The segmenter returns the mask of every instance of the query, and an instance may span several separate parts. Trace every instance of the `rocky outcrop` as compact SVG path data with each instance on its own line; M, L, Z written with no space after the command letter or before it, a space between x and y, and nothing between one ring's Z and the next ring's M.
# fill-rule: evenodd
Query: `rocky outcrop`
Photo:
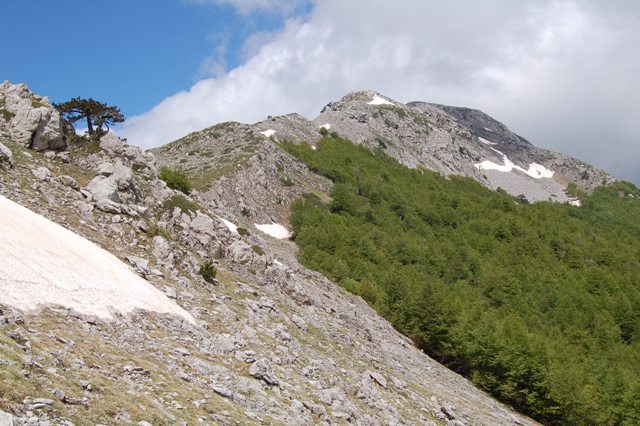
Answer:
M0 114L8 124L8 133L11 138L18 143L38 151L55 150L65 149L66 145L62 130L62 122L60 114L51 104L48 98L34 95L25 84L14 84L4 81L0 86L0 108L4 114Z

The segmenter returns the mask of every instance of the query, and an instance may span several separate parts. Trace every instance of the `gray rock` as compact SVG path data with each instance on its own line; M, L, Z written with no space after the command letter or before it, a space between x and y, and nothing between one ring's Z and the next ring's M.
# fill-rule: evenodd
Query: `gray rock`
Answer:
M78 191L80 190L80 187L76 180L70 176L66 175L61 175L56 178L56 179L63 185Z
M445 415L448 420L453 420L457 417L456 416L454 412L454 407L450 404L445 404L440 407L440 411Z
M111 132L108 133L102 136L99 143L100 148L109 153L113 155L120 154L124 151L124 142L118 136Z
M48 179L51 175L51 171L48 168L44 167L39 167L31 170L32 174L38 179L40 180L44 180Z
M63 149L66 145L62 132L62 123L60 114L51 104L48 98L35 96L25 84L11 84L5 81L0 86L0 95L4 100L4 107L13 117L9 124L9 135L13 140L22 145L40 151Z
M399 389L403 389L407 388L407 383L404 381L395 377L392 377L391 380L394 386Z
M60 389L55 388L51 391L53 395L61 401L65 401L64 400L66 396L65 392Z
M116 162L114 167L113 176L119 190L124 190L128 189L131 185L133 177L133 173L131 169L120 162Z
M106 177L111 176L114 172L115 167L114 167L113 163L107 162L103 163L102 163L98 166L97 171L98 174Z
M385 388L387 387L387 383L385 378L380 374L376 372L368 371L369 376L382 387Z
M98 201L105 200L109 200L119 204L121 201L118 191L118 185L113 177L96 176L87 184L86 188L91 194L94 200Z
M121 205L108 199L101 199L96 202L96 208L104 212L113 214L117 214L122 213Z
M248 244L241 240L237 240L228 247L228 251L231 258L235 263L243 264L250 263L252 259L254 254L252 248Z
M214 221L208 216L198 211L196 217L191 220L190 227L194 230L198 232L213 236L215 228L214 225Z
M145 259L135 256L127 256L126 259L134 268L134 269L139 276L146 277L152 273L149 267L149 261Z
M169 243L166 238L160 235L157 235L153 237L152 243L153 245L152 253L155 258L159 261L164 262L168 261L170 256L173 257L171 251L171 247Z
M269 385L274 385L278 386L280 382L273 370L269 361L265 358L258 360L252 364L249 371L250 375L258 379L263 381Z
M229 399L233 399L234 394L231 390L223 386L212 386L211 389L216 393L224 397Z
M53 405L55 401L51 399L45 398L36 398L32 400L32 404L48 405L49 406Z
M301 317L297 315L293 315L290 320L300 329L304 331L307 331L308 327L305 320Z

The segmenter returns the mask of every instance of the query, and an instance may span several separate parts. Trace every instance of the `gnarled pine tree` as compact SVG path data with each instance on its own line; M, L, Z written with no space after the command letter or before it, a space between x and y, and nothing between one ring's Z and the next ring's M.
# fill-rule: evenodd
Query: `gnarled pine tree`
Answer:
M99 137L108 132L110 124L122 122L126 119L117 107L104 104L91 98L87 99L77 97L60 104L54 104L55 108L62 114L64 118L72 124L85 118L89 135L93 137Z

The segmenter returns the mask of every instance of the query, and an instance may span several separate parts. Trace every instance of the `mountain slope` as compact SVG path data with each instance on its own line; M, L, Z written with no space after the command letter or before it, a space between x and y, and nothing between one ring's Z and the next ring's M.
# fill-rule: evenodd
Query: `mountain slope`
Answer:
M157 178L158 166L155 157L108 134L99 143L68 139L66 151L32 150L26 141L14 140L11 129L18 126L29 136L48 115L39 113L27 127L12 120L13 111L0 115L0 194L82 236L130 264L132 269L196 319L196 326L178 317L142 310L108 321L78 312L66 305L36 306L20 311L0 296L0 417L10 413L17 423L136 424L142 420L155 424L454 424L534 424L426 356L356 296L351 295L321 275L298 264L294 243L274 238L255 227L274 221L286 225L289 201L309 193L326 198L331 185L327 179L315 175L252 126L224 125L219 136L205 132L156 152L167 162L188 168L201 189L190 196L171 189ZM205 281L197 271L209 259L218 269L216 280ZM33 93L20 89L23 108L50 108L32 104ZM26 261L37 271L37 259L47 253L29 253ZM60 143L61 134L52 134L51 143ZM227 134L231 139L221 147L217 144ZM189 145L197 146L197 152L190 153Z

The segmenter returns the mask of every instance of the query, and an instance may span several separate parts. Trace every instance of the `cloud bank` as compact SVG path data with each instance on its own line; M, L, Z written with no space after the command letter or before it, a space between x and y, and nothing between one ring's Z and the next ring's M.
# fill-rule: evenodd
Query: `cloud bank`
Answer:
M419 100L478 108L488 113L537 145L572 155L595 164L625 179L640 182L639 153L640 145L635 128L640 107L636 101L640 96L640 3L622 1L602 3L591 1L530 1L491 0L484 2L436 2L420 0L393 2L374 0L317 0L307 20L289 18L280 32L272 34L256 47L256 40L249 40L252 54L244 64L228 72L200 81L189 90L170 96L146 113L131 118L119 131L133 143L146 147L153 147L222 121L256 122L272 115L298 112L311 118L327 103L355 90L373 89L402 102ZM242 4L267 4L270 0L229 1L244 11Z

